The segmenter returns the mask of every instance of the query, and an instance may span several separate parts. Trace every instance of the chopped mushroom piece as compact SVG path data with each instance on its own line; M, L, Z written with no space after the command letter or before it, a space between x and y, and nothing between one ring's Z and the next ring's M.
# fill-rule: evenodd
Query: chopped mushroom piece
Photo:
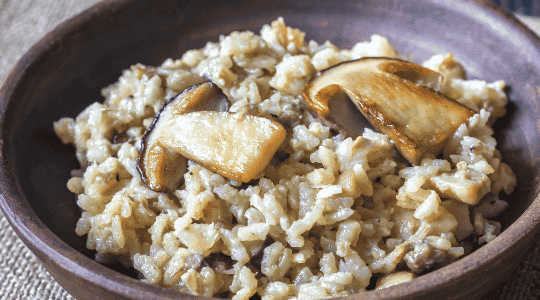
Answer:
M444 95L435 91L440 83L442 76L436 72L412 63L396 59L374 57L370 57L339 64L323 71L309 82L303 91L303 96L309 107L321 117L339 122L343 127L343 114L350 115L346 110L348 106L342 102L349 97L371 125L394 141L399 152L413 165L418 165L427 154L436 155L459 126L475 113L472 110ZM348 123L363 122L360 120L347 120Z
M190 112L204 110L227 111L230 105L228 99L216 85L210 82L206 82L186 89L165 103L156 115L153 121L142 138L140 155L137 161L137 168L141 176L142 181L152 190L162 192L171 191L180 186L183 180L183 176L187 169L187 159L181 155L164 147L161 143L161 137L165 131L163 124L179 115Z
M381 289L409 281L415 278L417 276L413 273L408 271L400 271L398 272L389 274L379 279L376 284L376 289Z
M448 264L456 260L456 258L450 255L448 251L445 251L437 249L432 246L427 238L422 239L415 240L415 245L413 250L409 252L404 256L404 260L408 268L416 274L420 274L425 271L433 268L437 268Z
M160 143L166 147L186 157L223 176L243 182L248 182L256 177L262 172L284 140L286 135L286 130L278 123L265 118L237 113L201 111L179 115L171 119L165 124L163 133L160 137Z

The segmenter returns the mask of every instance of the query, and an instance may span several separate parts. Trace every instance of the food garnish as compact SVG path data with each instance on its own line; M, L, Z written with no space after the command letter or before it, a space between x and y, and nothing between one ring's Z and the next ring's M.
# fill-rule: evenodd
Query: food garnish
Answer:
M286 132L282 125L268 119L244 114L240 112L235 113L225 112L199 111L177 116L164 125L166 130L160 139L162 145L188 158L225 177L244 182L248 182L256 177L268 164L285 139Z
M181 155L164 147L161 142L161 137L168 128L164 128L163 124L172 119L178 116L189 112L205 110L227 111L230 105L228 99L219 88L214 83L206 82L186 89L165 103L155 117L142 139L140 155L137 161L137 168L141 176L142 181L151 189L155 191L171 191L181 185L183 176L187 169L187 159Z
M214 83L206 82L187 89L167 102L156 116L142 139L141 153L138 160L138 169L144 183L154 191L171 191L180 186L187 168L187 159L190 159L226 177L244 182L250 181L262 172L285 139L286 131L279 123L259 117L237 113L227 113L230 103L220 89Z
M380 132L387 135L395 143L398 150L411 164L417 165L429 154L435 156L458 127L474 114L472 110L450 98L434 90L441 82L443 76L436 72L412 63L397 59L377 57L369 57L339 64L323 71L312 79L303 90L303 96L309 107L321 117L333 120L346 129L350 127L342 121L348 107L343 101L351 100L369 123Z

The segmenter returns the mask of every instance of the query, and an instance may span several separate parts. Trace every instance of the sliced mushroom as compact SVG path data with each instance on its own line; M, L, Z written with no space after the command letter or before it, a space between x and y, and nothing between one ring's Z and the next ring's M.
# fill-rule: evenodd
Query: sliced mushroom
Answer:
M436 72L409 62L397 59L370 57L339 64L323 71L309 82L303 90L303 96L309 107L320 116L337 123L352 135L358 134L359 127L363 126L361 118L350 120L353 115L348 104L344 104L345 99L350 99L371 125L394 141L399 152L411 163L416 165L428 154L436 155L459 126L475 113L470 109L450 98L434 90L439 86L442 76ZM354 124L357 129L346 129Z
M212 253L203 260L202 265L203 266L207 266L213 269L216 273L220 274L224 274L227 270L229 270L233 268L234 262L231 258L231 257L224 254L220 252L221 253Z
M281 124L265 118L239 113L200 111L176 116L163 125L164 130L159 142L165 147L183 155L188 158L223 176L243 182L248 182L256 177L262 172L285 139L286 131Z
M163 147L161 143L161 137L168 128L164 128L164 124L179 115L195 111L204 110L227 111L230 105L228 100L219 87L209 81L186 89L181 93L172 98L163 105L156 115L153 121L142 138L140 155L137 161L137 168L141 176L142 181L152 190L162 192L171 191L180 186L183 180L183 176L187 169L187 159L180 154Z
M333 100L328 102L328 113L322 113L313 107L310 112L314 113L320 123L333 129L346 136L358 136L363 134L365 128L375 129L373 127L356 107L347 94L339 89L336 89L331 97Z

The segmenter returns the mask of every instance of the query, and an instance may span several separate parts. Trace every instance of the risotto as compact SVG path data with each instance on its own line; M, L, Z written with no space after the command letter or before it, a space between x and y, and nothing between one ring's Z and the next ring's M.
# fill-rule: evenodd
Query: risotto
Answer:
M502 81L490 83L479 80L467 80L464 70L451 53L435 55L421 65L443 75L439 91L470 109L473 114L450 133L438 155L427 155L412 165L396 153L396 143L386 135L366 127L359 135L350 135L335 128L310 110L301 92L318 72L341 63L366 57L398 58L398 54L383 36L373 35L369 41L358 42L350 49L339 49L330 42L305 41L303 31L288 27L280 18L261 28L260 35L249 32L234 32L198 50L187 51L178 59L167 59L158 68L136 64L124 72L117 82L103 89L104 103L93 103L75 118L62 118L53 125L62 142L74 144L81 168L73 171L66 187L75 194L82 213L75 230L78 235L87 235L87 248L97 251L96 260L104 263L115 261L137 269L143 282L195 295L247 299L256 294L265 299L314 298L339 297L401 283L457 260L479 245L490 242L500 233L501 224L490 220L507 207L507 202L499 199L500 192L510 194L516 185L516 179L510 167L502 161L490 126L496 118L504 115L507 99ZM267 143L275 148L261 152L268 158L249 178L229 176L223 170L223 162L203 162L176 151L160 167L182 171L164 190L151 185L141 174L141 150L146 142L158 140L165 134L143 140L145 133L155 127L156 114L168 115L163 105L205 83L213 85L228 102L226 111L212 114L250 117L270 128L280 127ZM207 127L208 135L218 134L222 129ZM200 134L203 127L178 132ZM252 152L250 148L235 148L233 153ZM159 167L147 167L146 172L155 172ZM176 163L176 158L186 160L185 164Z

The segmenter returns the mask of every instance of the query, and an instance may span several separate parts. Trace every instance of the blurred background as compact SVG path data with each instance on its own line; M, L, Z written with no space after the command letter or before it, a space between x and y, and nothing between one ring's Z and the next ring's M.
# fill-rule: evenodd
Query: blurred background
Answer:
M540 0L491 0L491 1L504 8L510 11L520 14L530 16L540 16Z

